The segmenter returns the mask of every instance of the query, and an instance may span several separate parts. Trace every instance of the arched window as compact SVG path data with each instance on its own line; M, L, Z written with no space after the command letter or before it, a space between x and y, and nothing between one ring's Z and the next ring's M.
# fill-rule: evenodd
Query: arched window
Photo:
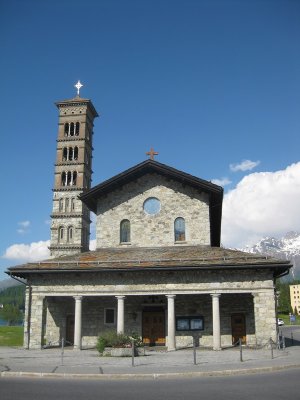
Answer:
M67 174L67 181L66 185L69 186L72 184L72 175L71 171L68 171Z
M65 212L68 212L69 210L69 198L66 198L65 201Z
M66 176L66 172L62 172L61 177L61 184L62 186L66 186L67 184Z
M184 218L180 217L179 217L175 219L174 226L174 230L175 242L180 241L184 241L186 240L185 233L185 222Z
M78 147L75 147L74 150L73 155L73 159L76 160L78 159Z
M68 242L72 242L73 240L73 228L71 225L69 228L68 226L68 231L67 240Z
M64 136L68 136L69 134L69 123L65 123L64 128Z
M59 210L60 212L63 211L63 199L60 199L59 202Z
M73 121L71 124L70 122L70 129L69 134L70 136L74 136L74 132L75 128Z
M75 198L72 198L71 201L71 211L75 211Z
M62 242L64 238L64 229L63 227L59 227L59 234L58 238L59 242Z
M73 172L73 177L71 185L76 185L77 183L77 172L75 172L77 171Z
M65 146L65 148L63 148L63 161L67 161L68 159L68 150Z
M125 243L130 242L130 221L126 219L124 220L122 220L120 224L120 241L121 243Z
M75 135L78 136L79 134L80 127L80 123L78 122L76 122L75 131Z

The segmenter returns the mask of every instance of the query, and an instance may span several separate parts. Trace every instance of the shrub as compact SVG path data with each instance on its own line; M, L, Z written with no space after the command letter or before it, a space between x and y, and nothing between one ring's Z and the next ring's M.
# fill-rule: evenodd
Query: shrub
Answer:
M137 347L139 347L143 345L142 341L138 334L134 332L129 336L121 333L117 333L116 331L112 330L105 332L101 335L98 338L96 347L99 352L99 353L103 353L105 347L114 347L112 348L121 347L131 347L132 339L134 340L136 348Z
M144 345L142 340L139 334L135 332L132 332L130 336L130 339L133 339L136 347L142 347Z
M98 337L96 348L101 353L103 353L105 347L130 347L131 345L131 340L129 336L111 330L104 333Z

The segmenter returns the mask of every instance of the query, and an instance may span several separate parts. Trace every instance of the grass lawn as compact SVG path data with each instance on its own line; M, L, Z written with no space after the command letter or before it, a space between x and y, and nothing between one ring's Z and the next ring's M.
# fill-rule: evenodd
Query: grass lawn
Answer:
M22 346L23 344L23 326L0 326L0 346Z

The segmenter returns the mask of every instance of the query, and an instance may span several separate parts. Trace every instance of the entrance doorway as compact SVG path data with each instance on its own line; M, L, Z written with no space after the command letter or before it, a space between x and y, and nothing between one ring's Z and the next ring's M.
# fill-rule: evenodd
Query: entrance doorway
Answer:
M142 324L142 328L143 344L150 346L165 346L165 315L164 311L158 311L144 311L143 314Z
M241 313L237 314L233 314L231 317L232 337L232 344L236 344L239 340L240 339L242 340L242 344L246 344L246 328L245 315Z
M74 333L75 319L74 315L68 315L66 321L66 345L73 345L74 343Z

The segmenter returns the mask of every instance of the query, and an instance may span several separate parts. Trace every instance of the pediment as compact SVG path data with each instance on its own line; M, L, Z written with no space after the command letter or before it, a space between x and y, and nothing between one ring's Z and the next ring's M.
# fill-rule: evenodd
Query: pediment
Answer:
M134 182L138 179L148 174L154 174L162 176L167 179L173 180L179 182L184 186L190 186L209 195L210 216L212 237L211 238L211 244L214 246L220 246L221 223L223 192L223 188L210 182L178 170L174 168L158 162L154 160L149 159L99 184L80 195L80 199L87 205L90 210L96 213L98 200L102 197L120 188L129 183Z

